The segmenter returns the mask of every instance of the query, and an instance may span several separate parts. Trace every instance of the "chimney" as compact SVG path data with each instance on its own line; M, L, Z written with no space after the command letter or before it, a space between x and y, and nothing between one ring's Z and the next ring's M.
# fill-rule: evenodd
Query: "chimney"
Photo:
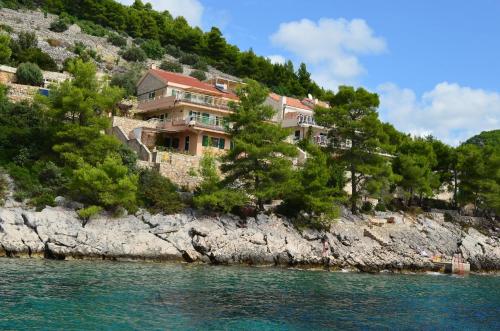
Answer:
M281 119L284 119L285 117L285 110L287 103L287 97L285 96L281 96L281 104L280 102L281 110Z

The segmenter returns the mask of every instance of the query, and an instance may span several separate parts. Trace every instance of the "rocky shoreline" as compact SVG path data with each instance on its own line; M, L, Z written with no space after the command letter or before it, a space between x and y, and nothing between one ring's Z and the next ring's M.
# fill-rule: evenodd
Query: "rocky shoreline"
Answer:
M500 271L500 240L496 234L484 235L472 227L465 229L453 222L446 222L443 213L430 213L416 217L399 214L385 214L378 217L390 217L395 223L374 226L370 218L347 215L332 225L330 231L297 230L289 220L272 215L261 214L245 221L233 216L210 217L197 214L191 211L175 215L152 215L144 211L121 218L101 217L90 220L85 226L73 210L62 207L48 207L39 213L21 206L11 205L0 209L0 257L64 259L84 259L170 261L229 265L236 264L273 266L322 267L368 272L393 271L430 271L436 269L429 257L438 253L448 258L458 251L471 265L471 270L479 272Z

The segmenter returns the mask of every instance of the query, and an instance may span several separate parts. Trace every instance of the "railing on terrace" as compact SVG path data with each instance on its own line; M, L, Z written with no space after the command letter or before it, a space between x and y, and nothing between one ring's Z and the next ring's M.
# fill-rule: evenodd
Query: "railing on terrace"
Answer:
M177 117L170 119L163 120L157 119L153 119L158 123L157 126L159 128L165 128L169 126L197 126L219 131L226 131L227 126L227 122L223 119L214 117L208 117L200 115L192 115L185 117Z
M201 105L208 107L225 110L229 110L229 102L231 101L222 98L216 97L210 95L202 94L191 92L180 92L173 96L165 96L161 95L139 101L139 105L147 104L155 101L164 100L168 100L175 99L175 102L184 102Z
M297 112L291 112L293 113L289 113L285 114L285 116L284 120L288 122L290 121L294 121L296 120L297 125L309 125L318 126L318 125L315 120L313 115L309 115Z

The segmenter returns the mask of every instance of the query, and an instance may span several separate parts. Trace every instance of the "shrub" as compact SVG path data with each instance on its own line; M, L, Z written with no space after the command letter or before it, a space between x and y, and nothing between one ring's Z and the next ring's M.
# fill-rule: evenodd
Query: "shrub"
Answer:
M130 47L121 54L124 59L131 62L144 62L147 58L147 56L143 49L136 47Z
M203 71L208 71L208 65L204 60L200 59L199 61L192 66L192 68L197 69Z
M160 69L172 72L181 73L183 73L183 66L178 63L170 61L164 61L159 65Z
M3 205L4 202L7 196L8 184L6 179L5 178L4 174L0 171L0 206Z
M23 84L35 86L42 86L44 82L43 74L39 67L33 63L27 62L19 65L16 72L16 79L19 84Z
M8 63L12 54L12 51L9 45L10 45L11 41L10 37L6 34L2 33L0 33L0 64L7 63Z
M35 206L37 211L42 211L45 207L50 206L55 206L55 198L56 196L51 192L47 190L45 190L38 195L37 195L31 198L29 202L30 205Z
M143 49L146 54L148 58L153 59L158 59L156 60L162 59L165 53L165 51L158 40L149 40L143 43L139 46Z
M102 37L106 36L108 34L108 30L104 28L100 25L94 23L90 21L85 20L81 20L77 22L77 24L81 29L85 33L93 36Z
M375 211L384 212L387 210L385 203L381 201L379 201L375 207Z
M190 76L195 78L201 81L205 81L207 78L206 73L204 71L198 70L194 70L196 71L191 72Z
M19 33L18 37L17 42L21 50L26 50L32 48L36 48L38 44L38 40L35 33L33 32L28 32L24 31Z
M61 47L63 43L61 40L57 39L49 38L48 40L47 38L47 43L52 47Z
M136 93L136 84L142 76L143 70L142 66L139 64L135 64L137 65L132 66L129 70L123 73L116 73L112 76L110 84L112 86L122 87L125 91L125 97L134 96Z
M79 210L78 209L77 213L81 220L87 221L92 217L98 214L102 211L102 207L93 205Z
M29 48L29 49L22 51L17 58L18 62L22 63L23 62L27 62L36 63L42 70L53 71L58 71L58 67L54 60L50 56L50 55L42 51L38 48Z
M172 45L169 44L165 46L165 52L170 55L176 58L178 58L182 56L182 52L179 47Z
M181 56L179 60L180 63L188 65L192 65L196 64L199 60L199 56L195 54L185 54Z
M3 31L8 32L6 33L11 33L13 32L13 28L10 26L6 24L0 24L0 30Z
M127 44L127 40L123 37L117 34L113 33L112 33L108 36L107 41L109 42L113 45L119 47L125 47Z
M151 170L144 170L140 173L139 182L139 193L138 195L139 199L142 203L142 205L154 213L159 213L172 214L180 211L185 207L176 189L176 186L168 179L160 175L157 171Z
M50 30L56 32L63 32L67 30L68 29L68 25L66 20L60 18L55 21L53 21L50 25Z
M362 205L361 210L364 213L369 213L373 211L373 207L372 203L368 201L364 201Z

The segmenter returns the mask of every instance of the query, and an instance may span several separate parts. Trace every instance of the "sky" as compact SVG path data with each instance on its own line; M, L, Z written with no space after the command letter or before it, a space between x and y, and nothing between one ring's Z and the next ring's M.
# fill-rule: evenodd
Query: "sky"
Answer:
M301 1L279 0L152 0L153 7L162 10L167 9L175 16L182 15L192 24L207 30L212 26L220 27L229 42L244 50L251 48L258 54L269 57L273 61L280 62L290 59L297 65L304 61L315 80L322 86L335 90L342 84L364 87L379 94L381 103L379 109L381 119L391 123L399 130L416 135L432 135L454 146L483 130L500 129L500 0L426 0L412 1L390 0L317 0ZM119 0L129 5L133 0Z

